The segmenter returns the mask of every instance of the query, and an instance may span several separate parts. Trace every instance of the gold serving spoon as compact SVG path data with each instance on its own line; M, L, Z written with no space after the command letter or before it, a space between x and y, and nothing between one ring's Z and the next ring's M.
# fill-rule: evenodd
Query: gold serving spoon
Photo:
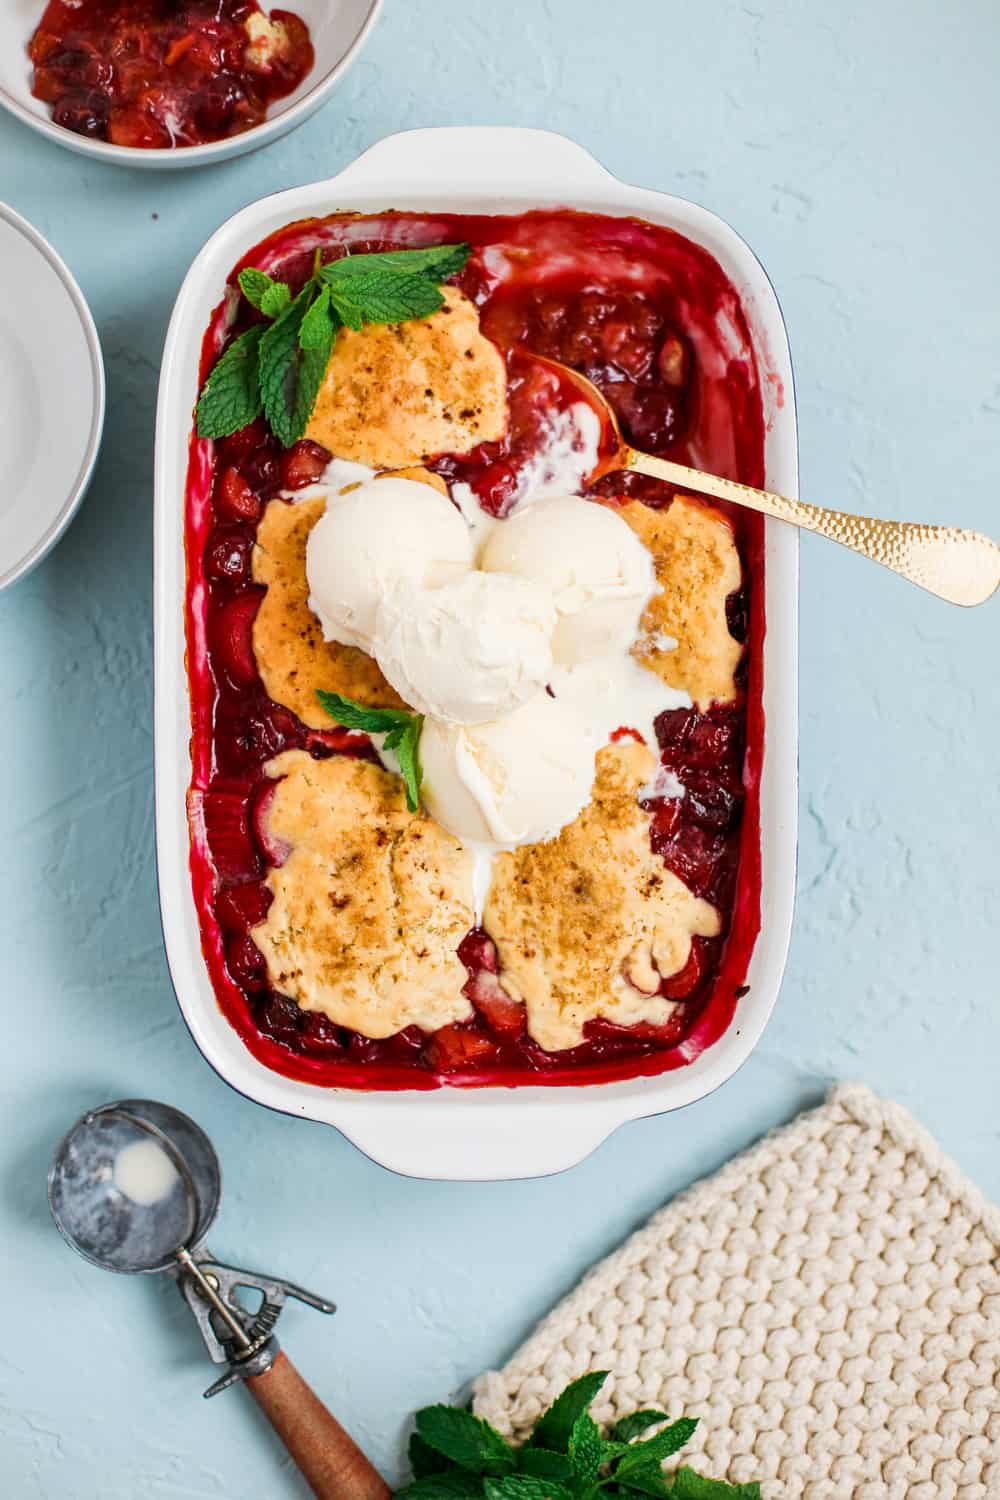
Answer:
M873 560L945 600L963 606L981 605L1000 587L1000 546L984 534L959 528L871 518L791 499L635 450L623 438L616 415L598 388L586 377L566 365L535 354L532 358L556 372L575 387L601 418L602 430L599 464L590 476L591 482L613 471L633 471L718 499L722 499L819 534Z

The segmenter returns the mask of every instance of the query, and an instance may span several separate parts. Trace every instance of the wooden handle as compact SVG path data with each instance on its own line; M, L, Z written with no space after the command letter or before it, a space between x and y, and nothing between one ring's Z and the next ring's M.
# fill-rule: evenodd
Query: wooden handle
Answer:
M974 606L986 602L1000 586L1000 546L983 534L955 528L872 518L829 509L754 488L630 449L625 450L627 468L715 498L726 500L821 535L867 557L947 601L961 606Z
M247 1382L247 1387L270 1422L318 1500L389 1500L392 1491L351 1438L316 1395L284 1353L280 1351L271 1369Z

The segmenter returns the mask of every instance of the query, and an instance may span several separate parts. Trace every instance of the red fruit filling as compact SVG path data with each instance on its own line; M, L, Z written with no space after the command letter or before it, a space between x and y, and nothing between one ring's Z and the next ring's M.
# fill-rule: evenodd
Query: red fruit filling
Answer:
M54 122L75 133L127 147L165 148L197 145L242 133L263 121L272 102L294 92L313 66L314 54L307 26L298 16L280 9L270 12L275 26L270 39L251 41L246 22L262 12L255 0L50 0L28 47L33 69L32 93L51 105Z
M681 879L720 909L724 934L713 940L695 938L683 969L662 981L659 993L677 1004L665 1025L622 1028L601 1020L589 1023L579 1047L545 1054L527 1035L525 1009L502 990L497 949L486 931L474 928L460 945L472 1017L428 1035L413 1026L388 1039L367 1039L274 991L250 932L265 918L271 898L262 876L289 853L268 832L266 762L285 749L302 748L317 758L338 754L373 756L370 743L341 729L312 730L267 696L257 670L251 633L262 591L251 582L252 545L264 506L273 496L317 482L331 455L307 440L284 452L261 419L215 444L198 444L189 475L188 542L195 780L192 793L193 871L207 960L222 1007L252 1050L269 1065L294 1077L352 1087L431 1087L438 1083L579 1083L654 1073L683 1064L723 1031L732 1015L759 923L758 771L762 734L759 665L763 634L761 522L750 514L731 516L744 564L744 587L726 602L730 632L748 648L732 705L668 711L656 723L660 763L683 785L683 796L650 798L651 846ZM503 440L431 462L450 481L468 482L487 511L503 515L517 491L520 471L537 454L553 415L579 397L572 388L524 353L551 356L584 372L602 388L632 442L690 463L695 457L750 484L763 482L763 413L749 338L737 296L711 258L675 234L628 221L556 212L504 218L383 216L370 224L334 219L283 230L247 256L297 286L308 273L320 235L329 254L339 235L355 252L394 248L393 219L399 217L406 245L468 240L475 251L458 285L480 305L483 325L507 359L511 418ZM670 504L671 489L641 476L611 475L593 487L598 496L631 496L656 507ZM203 379L224 345L222 308L206 340ZM745 364L734 355L733 328L746 340ZM493 250L512 268L497 283ZM247 325L245 308L231 334Z

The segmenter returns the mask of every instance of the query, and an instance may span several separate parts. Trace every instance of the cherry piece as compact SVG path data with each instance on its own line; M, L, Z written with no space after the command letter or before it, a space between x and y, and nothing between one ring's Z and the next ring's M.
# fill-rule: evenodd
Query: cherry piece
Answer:
M282 488L290 490L296 490L318 481L322 476L333 455L320 445L308 440L302 440L284 453L280 461Z
M246 532L220 527L213 532L208 541L204 558L205 573L211 578L238 584L248 581L250 574L250 556L253 542Z
M229 467L224 471L216 491L215 502L217 513L224 519L246 522L255 525L259 520L263 510L263 501L250 487L236 467Z

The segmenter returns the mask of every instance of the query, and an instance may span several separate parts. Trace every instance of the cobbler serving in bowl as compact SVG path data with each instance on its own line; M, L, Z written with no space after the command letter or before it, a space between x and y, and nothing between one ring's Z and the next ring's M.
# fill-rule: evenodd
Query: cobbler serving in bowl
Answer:
M602 390L634 445L753 484L763 483L765 423L752 342L738 294L710 254L674 231L637 221L562 210L487 217L451 214L334 215L289 225L258 245L236 267L204 339L197 430L191 441L186 507L188 665L192 704L191 869L205 957L221 1009L257 1058L294 1079L351 1088L592 1083L659 1073L692 1061L731 1021L760 924L759 780L762 752L763 522L633 474L594 482L601 424L557 365L583 372Z
M51 106L53 123L81 136L133 149L189 148L249 131L263 122L272 103L295 92L314 64L314 51L308 28L297 14L279 9L267 15L254 0L49 0L27 48L33 67L31 89L33 96Z

